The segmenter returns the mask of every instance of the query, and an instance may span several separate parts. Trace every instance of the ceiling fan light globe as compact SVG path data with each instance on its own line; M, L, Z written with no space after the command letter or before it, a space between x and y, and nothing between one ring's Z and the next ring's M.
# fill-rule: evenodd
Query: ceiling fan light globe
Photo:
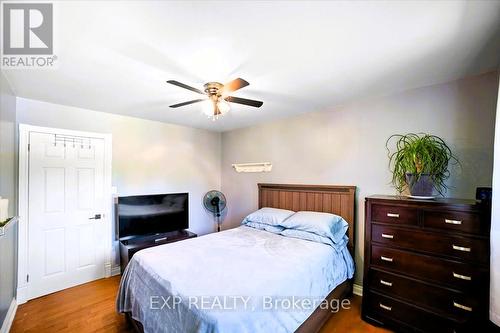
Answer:
M214 121L225 114L230 111L230 107L229 103L221 99L217 101L217 106L220 112L221 113L216 113L215 111L214 104L213 100L209 99L203 102L202 103L202 112Z
M213 117L214 113L214 106L212 100L208 99L202 102L202 112L209 117Z
M222 99L218 101L218 107L221 113L222 116L230 111L230 107L229 103Z

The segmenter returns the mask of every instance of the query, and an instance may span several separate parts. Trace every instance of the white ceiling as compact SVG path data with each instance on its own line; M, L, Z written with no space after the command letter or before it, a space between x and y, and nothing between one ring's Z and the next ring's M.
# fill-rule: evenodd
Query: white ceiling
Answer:
M242 127L280 117L323 109L368 96L383 95L411 88L448 81L498 68L500 56L500 1L444 1L302 2L296 1L250 2L211 2L133 1L126 2L66 2L55 3L55 52L58 57L58 68L50 70L4 70L18 96L101 111L221 131ZM233 104L231 112L214 123L201 113L200 103L172 110L167 105L198 98L198 94L164 83L170 78L201 88L205 81L225 82L240 76L250 82L250 86L238 91L235 96L262 100L265 104L259 109Z

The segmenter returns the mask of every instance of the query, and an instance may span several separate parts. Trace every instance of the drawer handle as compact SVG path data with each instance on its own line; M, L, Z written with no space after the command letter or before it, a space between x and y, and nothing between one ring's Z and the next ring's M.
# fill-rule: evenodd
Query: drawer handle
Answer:
M459 220L445 219L445 223L450 224L457 225L461 225L462 223L463 222Z
M383 233L381 234L382 238L391 239L395 238L394 237L394 235L389 234L385 234Z
M391 311L392 309L392 307L385 305L381 303L379 303L380 308L385 309L383 310Z
M379 257L381 258L381 260L389 262L393 262L393 258L386 257L384 256Z
M454 272L453 273L453 277L458 279L467 280L465 281L470 281L473 279L469 276L463 275L462 274L458 274Z
M380 283L386 286L392 287L392 282L388 282L384 280L380 280Z
M387 213L387 217L395 218L399 218L399 214L393 213Z
M469 247L464 247L458 246L453 244L452 246L453 250L455 250L465 252L471 252L471 248Z
M453 302L453 306L460 309L467 311L472 312L472 307L467 306L460 304L456 302Z

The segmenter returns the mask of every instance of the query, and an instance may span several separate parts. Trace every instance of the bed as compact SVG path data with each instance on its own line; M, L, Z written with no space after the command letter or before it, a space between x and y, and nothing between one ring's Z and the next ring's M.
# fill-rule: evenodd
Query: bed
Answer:
M244 226L184 241L143 250L135 254L123 275L117 300L117 311L126 314L138 332L255 332L317 332L332 313L334 302L349 296L352 292L355 186L335 186L259 184L259 208L268 207L297 211L302 210L332 213L343 217L348 223L348 242L342 249L334 250L327 245L306 240L293 238Z

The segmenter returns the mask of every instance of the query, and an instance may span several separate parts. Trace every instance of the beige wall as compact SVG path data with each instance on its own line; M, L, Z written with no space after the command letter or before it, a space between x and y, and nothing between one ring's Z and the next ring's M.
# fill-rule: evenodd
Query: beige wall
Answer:
M213 218L204 211L201 201L206 191L213 189L220 189L221 182L220 173L220 133L135 118L48 103L18 97L17 102L18 113L17 118L19 123L48 127L113 134L112 182L117 188L119 196L139 194L178 192L190 192L190 230L199 234L205 234L214 231Z
M0 74L0 196L9 199L9 216L13 216L17 214L17 158L16 127L16 98L7 81L3 74Z
M391 178L385 146L386 139L393 133L426 132L440 136L449 143L462 162L462 171L452 169L452 177L448 183L454 187L449 191L448 196L474 198L476 186L491 186L492 176L494 127L498 80L497 72L482 75L454 82L426 87L404 92L388 97L366 100L322 112L309 113L269 123L223 133L222 138L222 189L228 198L229 208L225 228L237 226L245 215L257 208L257 182L357 185L358 189L357 212L357 245L356 258L357 268L356 281L361 283L363 259L364 213L364 197L373 194L394 194L395 190L389 184ZM237 173L231 168L231 163L259 162L272 161L273 169L271 173L251 174Z
M16 138L16 98L3 74L0 71L0 196L9 199L9 210L8 215L11 217L17 214L17 162L18 158ZM11 222L3 236L0 236L0 327L2 327L10 305L15 297L17 265L17 222Z

